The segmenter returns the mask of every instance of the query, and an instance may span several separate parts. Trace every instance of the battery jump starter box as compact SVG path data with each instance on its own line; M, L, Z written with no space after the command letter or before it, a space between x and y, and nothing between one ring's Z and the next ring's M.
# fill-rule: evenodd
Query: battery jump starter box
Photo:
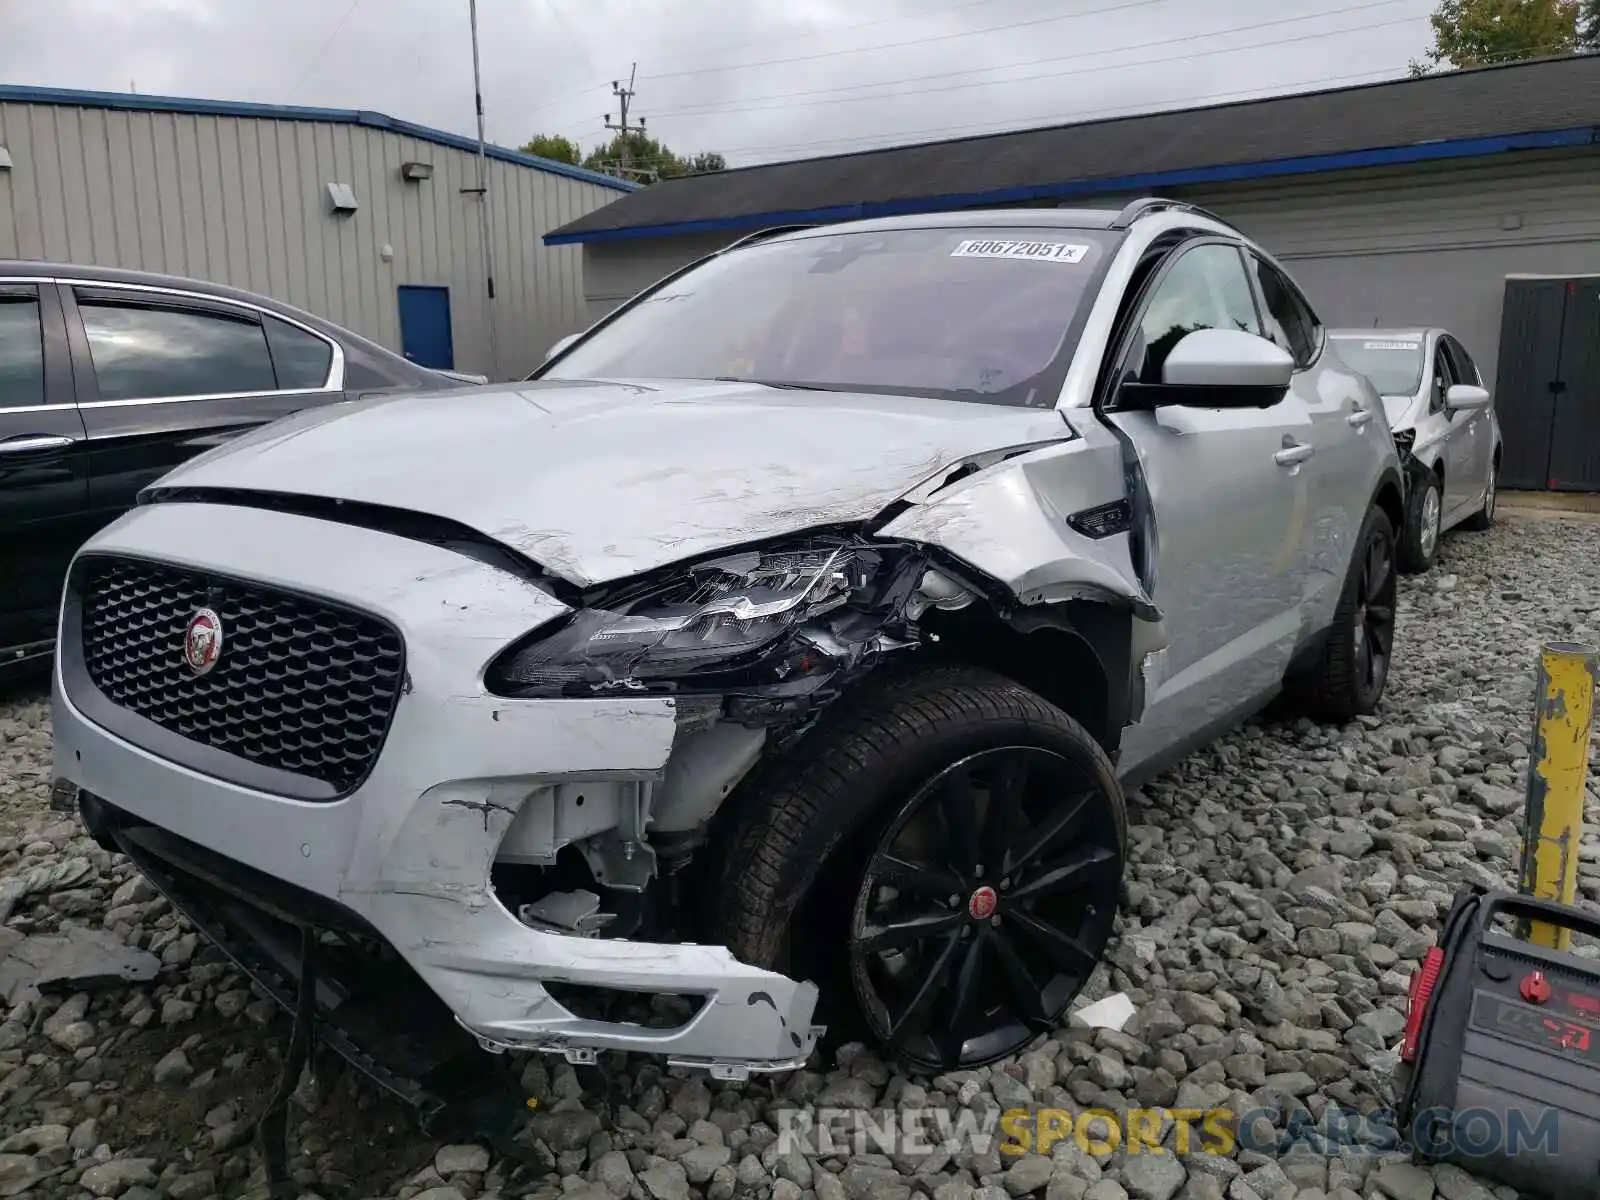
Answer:
M1496 926L1499 920L1538 921L1600 939L1600 919L1572 907L1513 893L1469 888L1456 895L1437 942L1412 981L1395 1113L1410 1139L1414 1161L1449 1162L1527 1193L1562 1200L1600 1200L1600 961L1534 944Z

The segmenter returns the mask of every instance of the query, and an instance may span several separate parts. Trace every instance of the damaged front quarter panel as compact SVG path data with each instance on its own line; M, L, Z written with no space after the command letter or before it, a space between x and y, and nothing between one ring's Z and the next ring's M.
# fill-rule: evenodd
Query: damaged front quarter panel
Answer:
M1119 460L1088 440L1073 440L1008 459L923 495L918 503L881 526L880 535L938 547L1002 585L1023 606L1082 599L1098 601L1126 610L1145 623L1159 623L1162 616L1137 579L1126 536L1091 537L1074 529L1070 521L1074 514L1122 499L1125 489Z

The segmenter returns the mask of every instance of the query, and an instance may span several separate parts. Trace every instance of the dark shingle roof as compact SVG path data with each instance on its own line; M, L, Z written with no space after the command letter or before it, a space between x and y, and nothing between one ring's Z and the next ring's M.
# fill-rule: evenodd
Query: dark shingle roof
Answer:
M548 234L545 241L556 243L748 228L784 221L833 220L1121 191L1478 155L1545 146L1593 144L1600 121L1600 54L1537 61L1329 90L749 167L665 181L630 194Z

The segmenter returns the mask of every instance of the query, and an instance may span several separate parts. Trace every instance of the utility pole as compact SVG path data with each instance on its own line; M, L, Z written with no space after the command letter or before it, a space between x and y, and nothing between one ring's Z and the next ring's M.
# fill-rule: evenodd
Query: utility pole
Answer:
M480 199L480 225L487 299L488 333L492 377L497 376L500 368L498 353L494 305L495 293L489 185L488 181L485 134L485 117L481 86L476 0L469 0L469 17L471 33L475 104L477 127L477 187L465 190L477 191Z
M631 129L643 135L645 128L645 118L640 118L636 126L630 126L628 117L630 104L633 97L637 65L635 61L631 68L629 85L624 89L618 81L613 81L613 93L619 103L620 123L612 123L610 112L605 115L605 126L608 130L617 131L621 134L619 176L625 176L630 173L630 147L628 138Z

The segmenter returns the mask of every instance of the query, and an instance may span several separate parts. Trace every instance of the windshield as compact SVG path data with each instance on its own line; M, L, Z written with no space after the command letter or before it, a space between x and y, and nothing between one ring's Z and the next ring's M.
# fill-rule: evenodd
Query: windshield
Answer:
M724 379L840 391L889 392L1052 408L1070 355L1067 336L1091 297L1100 264L1115 245L1114 234L1059 228L961 228L827 234L752 246L712 260L668 284L573 349L539 377L554 379Z
M1413 396L1420 387L1425 366L1423 338L1417 337L1386 338L1370 336L1335 336L1333 340L1340 358L1354 370L1367 376L1380 395L1395 396Z

